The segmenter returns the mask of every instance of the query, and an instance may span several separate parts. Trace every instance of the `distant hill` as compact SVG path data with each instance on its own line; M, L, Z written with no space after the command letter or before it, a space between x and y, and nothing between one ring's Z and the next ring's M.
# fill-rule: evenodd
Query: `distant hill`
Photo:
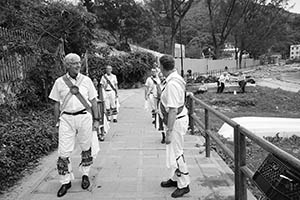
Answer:
M205 1L195 1L194 4L189 11L186 16L182 23L182 40L186 47L186 52L188 57L196 58L201 56L202 50L210 46L211 46L211 38L209 21L208 16L208 10L205 4ZM292 44L296 44L300 43L300 14L288 12L287 10L286 13L288 19L286 22L286 27L281 27L285 32L283 37L278 38L277 43L271 48L276 52L280 52L284 56L288 56L289 52L289 46Z

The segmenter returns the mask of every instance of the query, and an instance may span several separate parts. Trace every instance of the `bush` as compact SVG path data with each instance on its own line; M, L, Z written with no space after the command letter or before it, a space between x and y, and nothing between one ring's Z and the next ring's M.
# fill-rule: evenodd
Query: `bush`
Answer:
M218 77L209 75L210 76L204 75L200 76L198 76L195 81L195 83L202 83L200 82L204 81L204 83L213 83L218 81Z
M54 123L50 120L52 118L50 113L28 111L30 112L20 111L17 112L6 107L0 107L0 114L1 118L0 123L0 167L0 192L12 186L16 181L22 177L22 172L31 165L35 163L38 159L57 148L58 140L58 136L52 125Z
M150 53L138 52L131 53L117 56L108 56L104 58L97 57L93 57L89 58L89 72L92 78L100 79L105 72L105 67L110 64L113 68L113 73L117 76L120 88L130 88L137 84L137 83L144 82L145 78L152 67L156 61L154 56Z
M54 83L57 78L65 73L65 71L63 67L59 58L49 53L45 53L41 54L37 61L36 67L32 68L28 74L28 77L26 82L32 87L32 94L35 94L40 102L48 102L48 96L52 88Z

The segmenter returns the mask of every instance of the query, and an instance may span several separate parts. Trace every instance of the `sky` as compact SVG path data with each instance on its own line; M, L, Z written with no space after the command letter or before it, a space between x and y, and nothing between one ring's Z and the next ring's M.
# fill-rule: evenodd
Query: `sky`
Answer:
M290 0L289 6L290 4L290 6L294 5L294 7L288 11L291 11L289 12L299 13L300 15L300 0Z

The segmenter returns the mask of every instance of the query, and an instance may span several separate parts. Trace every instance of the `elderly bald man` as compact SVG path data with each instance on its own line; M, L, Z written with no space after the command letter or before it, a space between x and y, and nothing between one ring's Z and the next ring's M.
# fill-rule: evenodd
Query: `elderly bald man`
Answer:
M49 96L49 98L55 101L54 108L54 112L56 124L59 128L59 138L57 167L60 177L60 181L62 185L57 194L58 197L63 197L71 186L71 180L74 180L70 158L70 157L75 145L75 136L77 136L77 140L82 151L81 156L80 170L82 173L82 181L81 185L83 189L87 189L90 185L89 177L88 176L93 160L91 153L92 129L99 127L99 118L97 110L97 100L96 102L97 92L90 78L80 73L81 63L80 57L77 54L71 53L65 56L64 63L68 72L56 80Z

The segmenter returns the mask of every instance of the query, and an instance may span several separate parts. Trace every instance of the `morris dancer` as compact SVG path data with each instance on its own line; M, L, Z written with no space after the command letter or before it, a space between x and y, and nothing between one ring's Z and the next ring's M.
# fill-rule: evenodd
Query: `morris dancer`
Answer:
M160 80L161 84L157 84L157 105L159 106L162 90L164 86L165 82L165 78L162 73L163 72L159 72L158 75L158 76ZM159 131L161 131L162 137L161 143L164 144L165 142L165 134L164 129L163 120L159 114L157 109L157 115L159 115L155 118L158 119L158 123L156 122L157 125L156 125Z
M109 122L108 124L107 117L105 111L105 105L104 98L105 100L104 94L104 90L103 88L96 78L94 78L93 81L94 85L96 88L98 93L98 97L97 101L99 113L100 119L100 124L98 132L98 138L100 141L104 141L105 140L105 136L108 132L110 127L109 126Z
M100 82L102 85L105 91L105 103L108 120L111 121L111 116L112 114L113 122L116 123L117 123L117 115L118 113L117 108L118 88L118 83L117 78L112 72L112 68L109 64L106 68L106 74L103 75Z
M157 85L160 84L160 81L158 77L157 76L157 71L154 67L152 70L151 68L151 76L146 79L145 87L146 85L145 94L145 100L149 103L151 110L153 121L154 124L155 122L155 112L157 109Z
M51 92L49 98L55 101L54 108L54 112L55 120L59 128L58 155L57 167L60 177L60 181L62 185L57 194L58 197L63 197L71 186L71 182L74 178L71 165L70 156L74 148L75 142L75 135L82 151L81 156L80 170L82 173L82 180L81 187L86 190L90 185L89 176L90 167L93 162L93 158L91 154L92 132L92 128L99 128L99 117L97 109L97 92L90 78L80 73L81 63L80 57L76 54L71 53L65 56L64 62L66 66L67 72L64 76L60 77L56 80ZM95 116L92 116L91 111L92 110Z
M172 56L165 55L160 58L160 65L161 71L166 78L166 82L165 86L162 91L161 97L161 101L159 106L160 112L163 118L163 121L167 128L166 131L166 156L167 160L166 164L169 171L169 180L161 182L161 187L177 187L177 189L170 195L174 198L180 197L190 192L189 186L190 182L189 174L183 153L184 137L188 129L189 120L188 119L188 114L187 110L185 106L185 82L181 76L180 77L175 68L175 62Z

